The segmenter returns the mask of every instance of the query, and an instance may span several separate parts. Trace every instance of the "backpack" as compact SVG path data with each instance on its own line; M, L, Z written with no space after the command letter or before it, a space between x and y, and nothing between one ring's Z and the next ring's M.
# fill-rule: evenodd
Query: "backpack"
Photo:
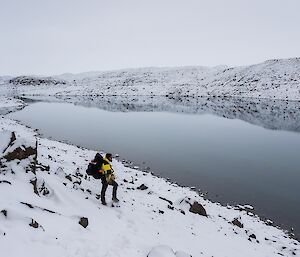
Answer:
M96 179L101 179L103 175L99 170L100 170L104 161L102 156L98 153L97 153L93 161L89 163L86 171L87 175L92 176Z

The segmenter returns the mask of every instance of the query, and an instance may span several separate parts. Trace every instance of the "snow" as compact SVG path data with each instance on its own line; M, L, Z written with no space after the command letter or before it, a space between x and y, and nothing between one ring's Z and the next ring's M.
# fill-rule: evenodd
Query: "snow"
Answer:
M175 255L172 249L167 246L158 246L154 248L150 251L150 252L148 256L149 257L175 257Z
M0 147L0 153L3 153L8 145L10 141L11 136L11 132L9 131L2 130L2 128L1 128L0 139L1 144Z
M16 134L16 141L4 153L0 152L1 163L0 168L0 194L5 197L0 198L0 249L3 256L96 256L150 256L154 257L171 256L184 257L188 256L221 257L227 256L260 257L283 255L288 256L300 256L300 245L283 231L268 225L257 217L249 214L244 210L229 208L206 200L193 190L183 187L143 171L127 167L115 158L112 163L119 185L118 192L119 204L112 206L111 198L112 188L109 187L106 194L108 206L101 205L99 198L101 182L85 175L85 171L89 161L94 157L96 152L74 146L39 137L33 129L24 126L15 121L0 117L0 149L6 149L8 142L8 135L13 130ZM23 160L5 161L3 155L21 145L34 147L36 139L38 143L36 169L33 171L34 160L33 156ZM189 212L191 204L195 201L199 202L206 210L208 217ZM88 225L85 229L79 223L81 217L88 218ZM233 219L237 219L243 224L243 228L233 225ZM142 183L149 188L143 190L137 189Z
M300 256L300 244L285 232L272 226L272 220L263 221L248 210L254 210L251 205L241 205L236 208L209 201L190 188L181 187L163 178L156 177L136 167L131 168L116 159L112 162L119 185L118 192L119 204L113 204L110 199L112 188L108 187L107 194L108 207L101 205L99 198L101 182L85 175L87 164L96 155L93 151L39 137L34 130L2 116L0 120L0 194L5 197L0 198L0 242L1 256L99 256L147 256L152 257L175 256L179 257L196 256L213 257L238 256L248 257L285 256ZM33 76L16 77L0 77L0 115L25 107L26 104L15 96L32 96L73 102L80 101L90 105L99 104L91 100L98 95L138 96L135 104L145 108L180 109L192 112L201 112L206 108L230 118L242 117L249 122L293 130L299 130L296 122L299 108L296 102L291 102L291 111L286 117L285 106L279 103L275 116L273 108L251 99L251 106L257 111L249 111L236 97L294 100L300 100L300 58L272 60L252 66L231 68L223 67L144 68L107 72L96 72L73 75L69 74L44 78ZM7 161L3 156L19 148L34 147L38 141L37 160L32 156L22 160ZM188 211L195 201L201 204L206 210L208 218ZM162 96L166 100L146 105L141 96L156 96ZM107 108L125 108L120 98ZM78 223L82 217L89 219L86 229ZM198 99L197 96L207 96L212 100L208 103ZM16 135L16 140L9 146L12 130ZM242 223L243 228L233 224L234 219ZM196 110L192 109L190 101L195 101ZM183 104L174 106L174 101L178 101ZM221 99L214 96L233 97ZM137 189L144 184L144 190ZM284 125L280 115L284 115ZM233 117L231 109L236 110ZM190 96L187 101L184 96Z
M205 96L227 96L290 100L300 100L300 58L292 58L288 59L270 60L262 63L249 66L228 68L223 66L211 67L202 67L154 68L130 69L126 70L102 72L94 72L78 74L63 74L59 76L46 77L44 78L32 76L12 78L8 79L2 78L0 85L3 90L17 90L19 94L30 96L34 95L47 96L90 96L113 95L131 96L135 95L144 96L162 96L177 97L188 96L192 97Z

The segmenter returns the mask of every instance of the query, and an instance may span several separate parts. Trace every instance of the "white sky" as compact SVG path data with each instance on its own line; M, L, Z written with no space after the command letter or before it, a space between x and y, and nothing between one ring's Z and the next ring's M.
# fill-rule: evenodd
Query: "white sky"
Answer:
M12 0L0 0L0 75L10 75L31 74L48 75L69 72L76 73L95 70L106 70L135 67L200 65L209 66L224 64L232 66L257 63L268 59L277 58L300 57L300 0L146 0Z

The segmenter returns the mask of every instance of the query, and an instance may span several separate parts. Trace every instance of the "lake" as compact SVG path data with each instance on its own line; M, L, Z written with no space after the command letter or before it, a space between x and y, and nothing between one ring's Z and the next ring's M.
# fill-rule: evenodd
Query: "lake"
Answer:
M22 110L7 116L39 130L42 135L88 148L119 154L121 158L129 159L143 170L149 169L155 174L168 178L182 185L195 187L203 192L208 192L207 197L212 200L231 205L242 204L252 204L257 214L271 219L285 228L294 227L297 234L300 230L299 214L300 210L299 185L300 179L300 133L299 102L290 103L283 101L239 100L218 99L202 99L195 103L187 103L187 99L180 101L180 105L167 104L155 99L148 103L139 99L126 104L124 100L104 98L93 102L88 100L74 103L34 101Z

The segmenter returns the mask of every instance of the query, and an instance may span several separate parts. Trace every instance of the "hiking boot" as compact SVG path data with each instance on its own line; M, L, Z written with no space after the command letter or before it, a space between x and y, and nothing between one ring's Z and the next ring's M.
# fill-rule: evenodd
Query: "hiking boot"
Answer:
M106 201L101 201L102 205L107 205Z
M116 203L119 202L119 199L115 197L114 198L113 196L112 201Z

